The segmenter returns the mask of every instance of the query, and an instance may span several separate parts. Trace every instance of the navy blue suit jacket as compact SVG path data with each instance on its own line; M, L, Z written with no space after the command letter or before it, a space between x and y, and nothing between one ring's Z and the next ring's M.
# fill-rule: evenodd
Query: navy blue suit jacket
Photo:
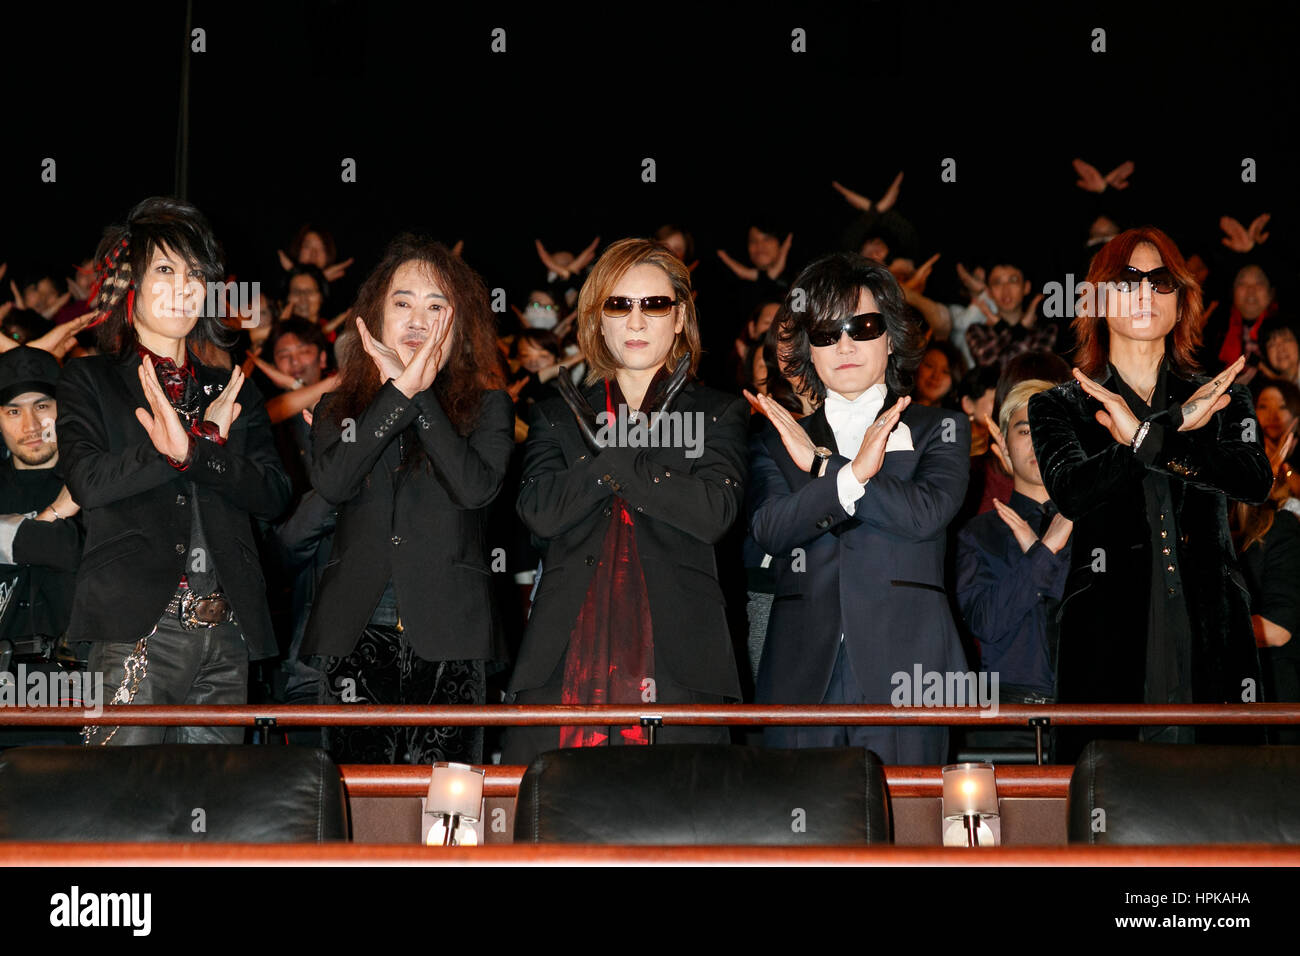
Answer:
M977 514L958 534L956 596L970 633L980 642L982 672L998 673L1000 683L1028 687L1047 695L1055 694L1054 649L1048 643L1048 603L1062 598L1070 565L1071 548L1068 540L1060 552L1054 553L1038 540L1025 552L1004 520L995 510ZM1015 491L1007 504L1034 528L1041 515L1038 503Z
M910 430L914 449L887 451L880 471L868 483L851 517L840 503L836 475L850 460L835 453L821 477L814 479L795 466L773 427L753 439L751 467L751 534L772 558L778 580L756 690L758 703L817 704L825 698L842 635L856 677L871 703L889 704L895 671L912 675L917 663L926 671L967 671L967 665L944 589L944 557L947 527L961 506L969 479L970 424L961 413L911 404L900 417ZM835 450L836 444L822 408L800 422L815 443ZM890 391L882 408L889 408L898 397Z

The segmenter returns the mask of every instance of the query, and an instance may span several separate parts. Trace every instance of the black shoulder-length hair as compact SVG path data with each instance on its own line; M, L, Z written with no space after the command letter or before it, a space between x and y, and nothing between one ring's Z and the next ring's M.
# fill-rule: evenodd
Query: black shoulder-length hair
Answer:
M139 202L130 212L125 222L108 228L96 252L97 279L105 291L99 303L107 313L96 329L100 351L121 357L135 348L135 336L127 315L127 304L134 299L126 293L145 276L155 249L165 247L183 258L201 273L208 284L222 282L224 275L221 250L207 219L195 206L176 198L152 197ZM222 349L229 349L237 339L238 331L227 328L219 316L207 314L207 297L205 293L199 319L187 338L187 346L201 355L210 344ZM112 255L124 242L125 246L119 256ZM109 293L116 283L117 291Z
M842 252L826 255L812 262L796 278L773 323L777 336L780 361L787 377L816 404L825 400L826 387L818 375L812 360L808 332L813 329L833 326L843 319L855 315L860 292L864 288L870 291L885 321L891 349L886 368L886 385L897 395L910 395L923 350L924 334L919 324L909 315L902 291L894 277L885 266L855 253Z

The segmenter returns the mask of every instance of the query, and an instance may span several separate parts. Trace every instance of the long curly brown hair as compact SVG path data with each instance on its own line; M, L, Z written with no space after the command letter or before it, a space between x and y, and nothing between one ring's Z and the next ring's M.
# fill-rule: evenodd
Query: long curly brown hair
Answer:
M382 341L384 309L395 274L402 265L412 261L424 264L453 307L452 351L446 366L437 375L432 390L459 434L468 435L477 423L483 391L504 388L487 288L479 275L441 243L406 232L391 242L383 257L361 287L348 320L352 329L358 315L376 341ZM359 417L384 384L372 358L359 346L350 352L340 371L340 383L330 402L330 413L341 426L343 419Z

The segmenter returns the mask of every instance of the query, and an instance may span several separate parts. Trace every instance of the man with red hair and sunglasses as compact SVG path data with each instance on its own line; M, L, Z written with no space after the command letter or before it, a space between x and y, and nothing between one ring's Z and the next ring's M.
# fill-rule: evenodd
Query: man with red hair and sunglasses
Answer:
M1056 698L1062 703L1238 704L1258 700L1259 672L1246 588L1235 558L1227 520L1227 500L1262 503L1270 491L1271 471L1248 390L1231 384L1245 365L1244 355L1211 378L1199 374L1193 356L1200 341L1201 291L1176 246L1163 231L1149 227L1121 232L1094 257L1074 326L1078 343L1074 381L1031 397L1028 419L1044 485L1063 515L1075 521L1071 566L1061 606ZM1253 735L1216 727L1141 727L1140 739L1156 742L1247 740ZM1062 729L1057 736L1057 761L1072 762L1089 738L1134 736L1135 727Z
M899 705L898 691L917 674L968 672L944 586L946 527L960 508L969 482L970 425L963 414L912 403L909 396L922 348L921 328L907 314L899 285L885 267L853 254L834 254L811 263L797 279L776 320L779 353L788 377L821 406L800 421L767 396L747 396L775 427L756 437L751 448L751 534L772 559L777 585L757 681L758 703ZM790 727L766 727L764 743L779 747L864 746L887 764L937 764L948 758L947 727ZM922 705L922 689L914 686L904 705Z

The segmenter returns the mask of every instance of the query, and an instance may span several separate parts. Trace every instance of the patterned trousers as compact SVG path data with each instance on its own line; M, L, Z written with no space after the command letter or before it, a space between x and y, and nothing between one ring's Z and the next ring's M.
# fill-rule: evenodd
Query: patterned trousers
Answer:
M426 661L418 656L393 625L367 625L351 655L327 658L323 665L322 703L453 705L484 705L486 697L484 662L479 660ZM477 764L482 763L483 727L388 726L329 727L330 753L338 763L428 764L443 761Z

